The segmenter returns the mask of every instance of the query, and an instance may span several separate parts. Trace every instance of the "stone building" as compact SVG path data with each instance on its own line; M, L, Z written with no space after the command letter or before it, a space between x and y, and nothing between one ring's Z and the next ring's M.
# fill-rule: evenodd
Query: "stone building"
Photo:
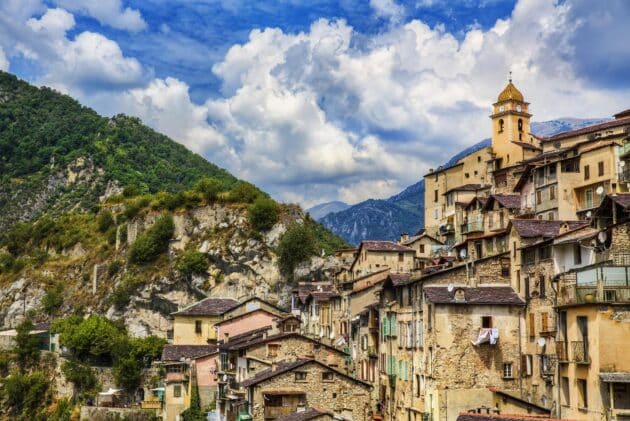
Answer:
M386 269L396 272L403 273L409 273L414 269L415 249L389 241L362 241L360 245L355 259L350 268L352 279L356 279L368 274Z
M404 246L409 247L415 250L414 269L420 271L431 264L431 259L436 250L442 247L443 243L435 238L430 236L423 229L411 237L406 234L402 234L399 243Z
M263 421L272 420L313 407L330 412L347 420L356 421L366 421L372 418L370 410L370 385L347 375L316 360L310 359L296 359L298 360L278 362L268 369L241 383L247 391L247 398L249 411L254 421Z

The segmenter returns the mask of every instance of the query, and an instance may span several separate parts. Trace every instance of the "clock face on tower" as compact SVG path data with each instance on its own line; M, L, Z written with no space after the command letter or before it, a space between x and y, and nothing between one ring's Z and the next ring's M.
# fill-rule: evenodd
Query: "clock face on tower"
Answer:
M522 110L522 109L521 105L517 105L516 110L518 111L516 112L521 112Z
M504 112L505 109L503 105L502 104L499 108L499 112Z

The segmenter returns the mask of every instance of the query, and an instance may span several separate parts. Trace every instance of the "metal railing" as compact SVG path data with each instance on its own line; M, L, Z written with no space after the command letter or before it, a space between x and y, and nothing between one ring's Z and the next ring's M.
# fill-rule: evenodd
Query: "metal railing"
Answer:
M588 342L585 340L581 341L572 341L571 344L572 345L573 361L577 363L581 363L585 364L590 363L590 357L588 353Z
M557 341L555 342L556 348L556 354L559 361L566 362L568 361L566 342L562 341Z
M460 225L461 232L462 234L466 234L471 232L475 232L484 231L483 224L484 223L478 222L468 222L470 223L465 223Z

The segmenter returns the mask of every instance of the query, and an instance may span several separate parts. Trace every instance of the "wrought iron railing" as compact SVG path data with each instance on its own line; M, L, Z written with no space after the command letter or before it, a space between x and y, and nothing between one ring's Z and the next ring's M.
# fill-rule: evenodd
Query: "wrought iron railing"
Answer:
M460 226L462 234L466 234L471 232L475 232L484 231L482 222L468 222L470 223L465 223Z
M558 360L564 362L568 361L566 342L562 341L557 341L555 342L556 348L556 353Z
M571 341L572 347L573 357L573 361L577 363L590 363L590 357L588 353L588 342L585 340L581 341Z

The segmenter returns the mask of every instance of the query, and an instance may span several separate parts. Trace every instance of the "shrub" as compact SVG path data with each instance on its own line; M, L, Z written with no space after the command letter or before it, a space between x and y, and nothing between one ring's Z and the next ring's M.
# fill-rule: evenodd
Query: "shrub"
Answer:
M97 217L97 226L99 231L103 233L107 232L109 229L115 225L115 222L112 213L108 210L103 210Z
M63 284L60 283L52 287L47 290L45 295L42 300L42 304L44 312L49 315L56 315L63 304L64 300L64 289Z
M111 278L119 272L122 266L120 261L116 260L113 260L108 266L108 277Z
M168 249L169 242L174 232L174 223L171 215L164 215L157 219L155 223L148 231L137 238L135 242L131 245L129 255L129 261L133 263L143 264L153 261Z
M201 178L195 186L195 191L201 193L205 200L209 203L215 202L220 194L223 190L223 184L217 180L209 178Z
M50 384L42 372L35 372L28 375L11 375L4 380L2 390L6 403L14 417L10 419L24 420L43 419L37 415L41 410L50 400Z
M136 359L131 356L126 356L116 360L113 370L114 378L117 385L120 386L128 392L134 391L139 385L142 379L142 368Z
M29 334L34 328L33 323L28 319L27 319L16 328L17 333L16 335L14 351L17 357L18 366L23 373L28 368L35 365L39 360L41 352L39 348L39 340L37 336Z
M55 404L54 410L48 419L50 421L71 421L71 417L73 406L67 398L63 398L58 400Z
M143 338L133 338L129 340L130 348L130 355L135 359L143 361L145 367L149 367L152 361L160 359L164 347L167 343L166 339L155 336L148 336Z
M316 239L309 227L299 224L292 224L281 237L279 243L277 250L278 258L278 263L281 273L290 280L292 281L294 271L297 265L305 261L317 253Z
M53 323L53 331L60 333L60 344L66 347L81 361L111 356L112 349L115 349L123 337L123 332L111 321L103 317L96 315L92 315L85 319L80 316L71 316L64 319L58 320Z
M266 231L272 228L277 223L279 216L279 205L273 200L268 198L260 197L255 200L255 201L249 208L249 220L255 230L260 231Z
M229 195L230 200L234 202L247 203L252 203L262 194L255 186L250 183L243 181L239 181L231 188Z
M183 253L178 259L176 266L176 269L188 276L195 274L199 274L200 275L206 273L208 266L208 262L205 255L203 253L193 250L188 250Z
M16 260L14 256L8 253L0 253L0 273L8 273L13 270L14 265Z
M15 223L4 236L3 242L6 246L8 251L14 256L17 256L23 252L26 248L30 239L32 227L27 223Z
M135 293L141 281L133 276L127 275L114 290L110 298L112 303L117 310L122 310L128 305L130 301L130 297Z

